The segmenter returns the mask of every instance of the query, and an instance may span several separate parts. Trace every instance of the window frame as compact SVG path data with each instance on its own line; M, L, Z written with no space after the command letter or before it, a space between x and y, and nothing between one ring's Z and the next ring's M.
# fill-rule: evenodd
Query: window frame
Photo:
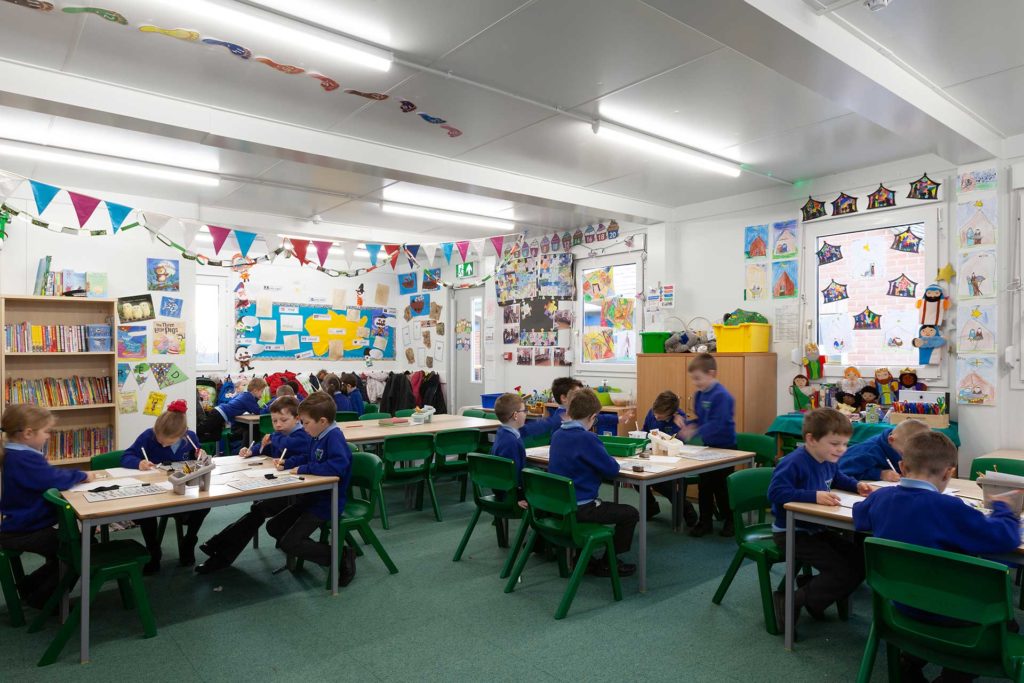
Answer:
M233 306L229 296L231 280L227 273L219 272L197 272L196 279L196 288L192 306L192 323L195 327L196 372L227 372L233 359ZM196 317L198 312L198 285L216 286L218 290L218 301L217 305L218 315L217 325L219 329L219 362L214 364L199 362L198 343L198 332L200 328Z
M585 362L582 342L584 326L583 274L585 270L614 266L633 265L636 269L636 291L638 295L645 292L644 283L645 278L643 252L637 251L630 251L585 258L575 260L576 299L573 341L574 374L583 375L623 375L636 376L636 361L628 362ZM634 357L640 354L640 334L644 329L644 318L642 301L638 299L635 304L635 330L637 338Z

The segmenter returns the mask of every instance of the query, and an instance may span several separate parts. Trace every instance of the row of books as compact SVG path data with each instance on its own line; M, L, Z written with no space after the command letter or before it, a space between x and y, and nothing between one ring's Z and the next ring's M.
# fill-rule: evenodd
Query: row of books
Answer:
M51 270L52 256L47 256L40 259L37 269L34 290L35 295L60 296L73 293L78 296L84 296L102 298L107 296L108 282L107 273L95 272L79 272L68 269L60 270Z
M90 457L97 454L109 452L115 449L113 427L83 428L52 431L46 452L47 460L56 461L86 457Z
M67 325L37 325L29 323L15 323L4 326L4 343L6 352L59 352L112 351L112 326L107 324Z
M57 407L113 403L112 381L110 377L87 377L74 376L65 378L25 379L8 378L4 384L4 400L5 404L18 403L30 403L50 407Z

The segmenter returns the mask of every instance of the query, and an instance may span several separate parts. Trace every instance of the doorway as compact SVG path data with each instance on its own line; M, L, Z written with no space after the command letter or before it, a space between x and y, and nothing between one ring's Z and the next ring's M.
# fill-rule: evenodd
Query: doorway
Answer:
M452 412L459 411L463 406L479 405L484 388L484 357L483 342L484 288L454 290L454 314L450 320L450 350L453 355L452 370L454 374L454 389L451 408Z

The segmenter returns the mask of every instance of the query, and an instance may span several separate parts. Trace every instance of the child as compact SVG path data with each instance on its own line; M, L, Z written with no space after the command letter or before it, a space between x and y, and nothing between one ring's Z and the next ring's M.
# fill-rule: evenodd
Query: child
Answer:
M342 382L337 376L332 373L325 376L322 384L324 392L332 396L336 406L336 412L348 412L352 410L351 404L348 397L342 390Z
M566 419L566 410L570 399L569 394L573 391L584 387L583 383L571 377L561 377L554 380L551 387L552 400L559 405L551 414L537 420L530 420L525 427L524 438L545 434L552 434L557 431Z
M41 608L57 588L59 577L57 518L53 506L42 498L43 491L54 488L64 491L81 482L93 482L95 473L69 469L59 469L50 465L43 454L56 420L46 408L32 404L16 404L8 407L0 421L0 429L6 438L0 449L0 546L6 550L28 552L41 555L45 563L18 583L17 589L25 603L37 609Z
M687 420L677 436L685 441L700 435L704 445L715 448L736 449L736 435L734 417L734 399L717 380L717 363L712 355L704 353L696 356L688 365L689 380L698 390L694 398L694 408L697 416L697 420ZM731 510L729 505L726 479L735 469L730 467L699 475L698 505L700 518L697 524L690 531L691 536L700 537L712 531L715 507L725 520L720 535L730 538L734 532Z
M944 434L925 430L908 437L905 442L903 466L904 475L899 485L878 490L865 501L853 506L853 518L856 531L873 532L876 537L954 552L990 555L1009 554L1020 544L1020 522L1015 511L1021 491L1013 491L992 497L992 514L988 516L957 499L943 494L957 466L957 448ZM945 619L938 615L896 604L896 609L915 619L935 625L953 627L970 625ZM902 681L926 680L921 672L925 661L905 654L901 656ZM974 681L974 676L945 668L938 681Z
M359 377L354 373L344 373L341 378L342 392L347 396L351 411L355 412L359 415L363 414L365 410L363 398L361 393L358 387L359 383Z
M197 573L206 574L230 566L258 532L263 522L284 510L288 505L288 498L279 497L254 502L247 513L199 547L210 559L194 568ZM294 397L286 396L274 401L271 407L271 419L275 432L271 435L266 435L261 443L257 444L251 449L243 448L238 455L244 458L261 455L278 458L285 452L294 456L308 456L313 441L303 428L298 418L299 403Z
M900 480L900 464L905 445L912 437L929 430L928 426L917 420L907 420L898 424L895 428L886 430L869 440L852 446L848 449L839 462L839 472L858 480L876 481L881 480L895 482Z
M619 472L619 463L609 455L597 435L589 432L602 408L594 391L584 389L576 392L571 398L567 412L569 419L553 434L549 454L549 473L571 478L575 485L578 521L614 525L614 545L619 576L630 576L635 573L636 565L623 563L617 556L630 550L635 527L639 519L639 512L630 505L602 501L598 496L601 480L615 478ZM610 576L610 558L605 556L591 562L590 572L600 576Z
M188 404L183 400L175 400L168 405L165 412L158 417L153 427L144 431L122 454L121 466L129 469L150 470L163 463L195 460L203 451L196 451L197 435L188 429L186 414ZM194 551L200 526L211 510L207 508L173 515L186 530L178 545L180 566L189 566L195 563ZM150 517L138 521L147 549L150 553L150 561L142 568L145 575L159 572L162 550L158 533L158 518Z
M656 429L666 434L677 435L685 425L686 414L680 407L679 397L673 391L664 391L657 396L643 423L642 430L649 432ZM661 495L671 499L674 493L672 481L647 487L647 506L646 515L649 520L661 512L659 503L655 500L652 489L657 490ZM695 527L698 522L697 514L692 504L684 498L684 520L688 527Z
M283 397L295 397L296 393L290 385L286 384L281 384L275 392L275 398L261 409L261 414L271 414L271 407L276 400Z
M287 469L294 474L308 474L338 477L338 508L331 510L331 493L325 492L305 495L268 521L266 530L278 541L277 546L287 554L310 560L322 566L329 567L331 563L331 544L311 540L309 536L320 528L324 522L343 513L351 474L352 455L343 433L335 422L336 405L332 397L324 392L313 392L298 406L298 415L304 429L313 440L308 453L289 455L284 462L277 465L279 470ZM355 577L355 552L346 546L343 550L339 583L344 587Z
M235 418L245 413L260 414L261 408L258 402L267 386L266 380L259 377L254 377L247 382L246 391L238 393L229 400L214 407L212 411L206 413L201 423L197 427L203 441L219 441L224 424L232 427L234 440L240 440L244 438L241 427L234 422Z
M841 473L837 465L853 432L851 422L836 410L829 408L820 408L807 413L803 420L804 445L784 457L775 468L767 493L775 520L773 528L775 545L784 550L786 541L786 512L783 505L792 502L813 503L837 507L841 500L830 490L840 489L868 495L872 488ZM861 548L834 531L811 523L798 522L795 531L795 556L798 564L808 563L820 571L794 593L796 618L803 606L816 619L822 619L827 606L848 597L864 578L863 560ZM779 632L783 631L785 596L783 590L773 594Z

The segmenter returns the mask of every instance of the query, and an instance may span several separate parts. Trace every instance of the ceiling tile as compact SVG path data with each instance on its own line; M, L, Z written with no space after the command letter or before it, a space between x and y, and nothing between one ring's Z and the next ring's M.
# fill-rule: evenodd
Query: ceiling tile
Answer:
M320 214L324 221L354 226L351 239L375 239L372 235L368 237L364 234L366 229L375 229L399 231L406 235L408 240L426 242L434 242L487 237L503 234L501 230L492 230L465 225L456 225L440 221L428 220L397 215L382 212L377 204L366 202L352 202ZM513 232L511 228L506 232Z
M259 176L260 180L266 180L318 190L324 190L361 196L373 192L394 181L381 177L366 175L347 171L288 161L281 161L272 166L269 170ZM342 203L345 198L337 198L336 203Z
M343 199L333 196L311 192L286 189L254 183L249 183L211 204L221 208L229 208L302 218L309 218L339 204Z
M679 167L673 170L658 167L645 169L638 172L592 185L588 188L669 206L679 206L778 186L778 182L757 175L745 174L735 178Z
M6 3L0 3L0 57L26 62L51 69L60 70L66 59L80 25L74 17L56 12L42 12Z
M1010 70L976 79L948 89L947 91L997 128L1005 135L1015 135L1024 133L1024 117L1021 113L1024 109L1024 66Z

